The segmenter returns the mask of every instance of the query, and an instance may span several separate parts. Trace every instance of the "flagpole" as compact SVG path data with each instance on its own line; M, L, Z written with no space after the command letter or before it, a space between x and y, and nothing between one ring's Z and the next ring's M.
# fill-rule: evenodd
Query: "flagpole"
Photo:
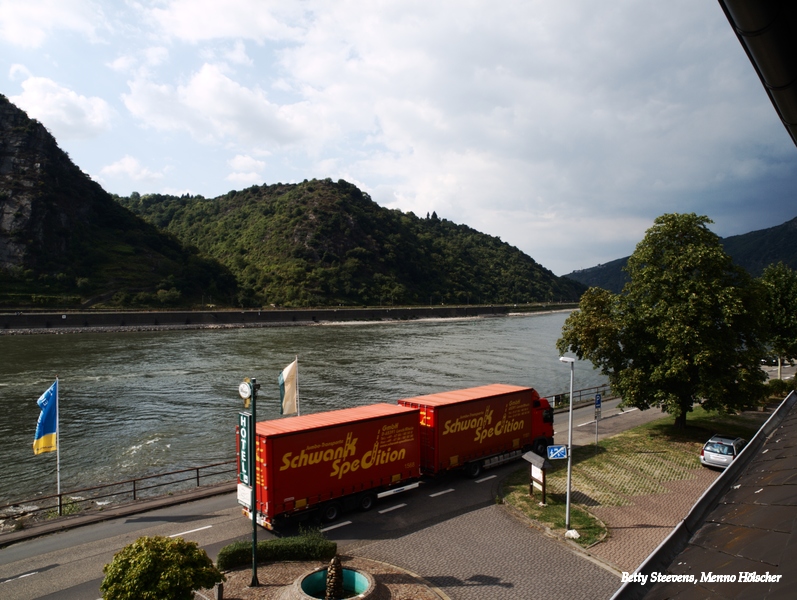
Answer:
M60 393L59 387L60 388L58 376L56 374L56 442L57 464L57 483L58 505L58 513L60 517L63 514L62 507L61 486L60 481L60 449L61 445L60 432L60 423L59 419L60 407L59 397Z
M298 355L295 356L296 364L296 402L297 416L300 416L299 392L298 377Z

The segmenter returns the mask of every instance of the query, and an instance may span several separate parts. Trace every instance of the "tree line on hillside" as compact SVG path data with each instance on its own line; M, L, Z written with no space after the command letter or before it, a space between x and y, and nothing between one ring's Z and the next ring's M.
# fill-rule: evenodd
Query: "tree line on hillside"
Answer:
M380 207L366 194L348 182L325 179L299 183L255 186L211 199L200 196L132 195L115 199L120 204L205 257L217 260L234 274L239 287L234 303L242 305L277 305L291 307L316 305L473 304L576 301L585 288L576 282L556 276L521 251L498 238L432 215L426 218Z
M657 406L675 417L676 427L685 427L687 415L696 403L708 410L727 412L754 405L766 396L766 375L760 366L767 355L774 354L781 362L797 358L797 272L781 262L767 267L760 278L754 278L734 263L724 250L720 238L707 229L710 219L692 214L666 214L657 218L626 264L629 281L618 294L593 286L581 298L579 309L568 317L556 346L561 353L572 352L580 359L588 360L608 378L613 391L623 399L623 404L644 409Z

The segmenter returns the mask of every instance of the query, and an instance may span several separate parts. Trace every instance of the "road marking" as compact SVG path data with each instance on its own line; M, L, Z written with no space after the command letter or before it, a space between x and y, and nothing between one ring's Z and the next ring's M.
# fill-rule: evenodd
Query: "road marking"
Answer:
M340 523L323 528L319 531L324 532L325 532L333 530L342 527L352 524L352 522L350 521L345 521Z
M635 407L604 417L602 417L601 420L605 420L611 418L623 415L640 409ZM596 420L592 420L578 425L575 427L579 427L594 424Z
M176 534L170 535L169 538L173 538L182 536L199 531L211 528L212 526L213 525L209 525L207 526L206 526Z
M452 488L443 491L432 494L431 493L429 497L433 498L439 496L456 491Z
M383 509L378 511L380 515L381 514L384 514L403 507L407 506L406 503L402 503L388 508Z
M19 580L33 575L38 574L38 571L34 571L32 572L26 573L13 577L1 580L0 579L0 584L5 583L11 581Z
M491 475L477 480L475 480L475 483L480 483L493 479L497 477L497 475Z

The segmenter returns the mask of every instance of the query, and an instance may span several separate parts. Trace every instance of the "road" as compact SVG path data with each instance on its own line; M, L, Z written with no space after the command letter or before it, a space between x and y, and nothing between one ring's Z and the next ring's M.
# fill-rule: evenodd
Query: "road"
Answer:
M213 559L223 546L237 539L251 539L251 525L241 514L234 494L227 494L204 500L183 504L139 515L115 519L15 544L0 550L0 598L12 600L95 600L101 596L102 567L113 559L113 554L142 535L180 536L199 543ZM339 543L340 552L348 552L377 540L393 539L442 523L454 517L494 504L500 480L518 467L516 463L485 472L480 478L472 480L453 474L422 484L418 489L385 499L368 513L351 513L326 528L327 537ZM617 400L603 403L599 432L601 438L661 417L660 411L617 410ZM594 407L574 409L573 444L580 445L595 443ZM555 441L567 444L568 412L555 416ZM259 540L270 539L274 534L259 529Z

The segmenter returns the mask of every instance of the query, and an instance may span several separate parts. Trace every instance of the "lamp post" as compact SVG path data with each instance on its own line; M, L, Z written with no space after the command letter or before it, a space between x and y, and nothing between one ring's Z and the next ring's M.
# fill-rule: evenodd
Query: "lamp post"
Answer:
M259 583L257 571L257 545L256 496L256 468L255 464L256 456L256 405L257 391L261 388L255 378L247 378L239 385L239 394L244 401L245 409L251 401L251 432L246 432L250 436L247 468L249 481L251 487L249 507L252 521L252 578L249 587L258 587Z
M564 363L569 363L570 367L570 382L569 405L569 415L568 438L567 452L568 458L566 492L566 531L571 531L570 522L571 490L572 456L572 438L573 416L573 394L574 368L575 358L562 356L559 360Z

